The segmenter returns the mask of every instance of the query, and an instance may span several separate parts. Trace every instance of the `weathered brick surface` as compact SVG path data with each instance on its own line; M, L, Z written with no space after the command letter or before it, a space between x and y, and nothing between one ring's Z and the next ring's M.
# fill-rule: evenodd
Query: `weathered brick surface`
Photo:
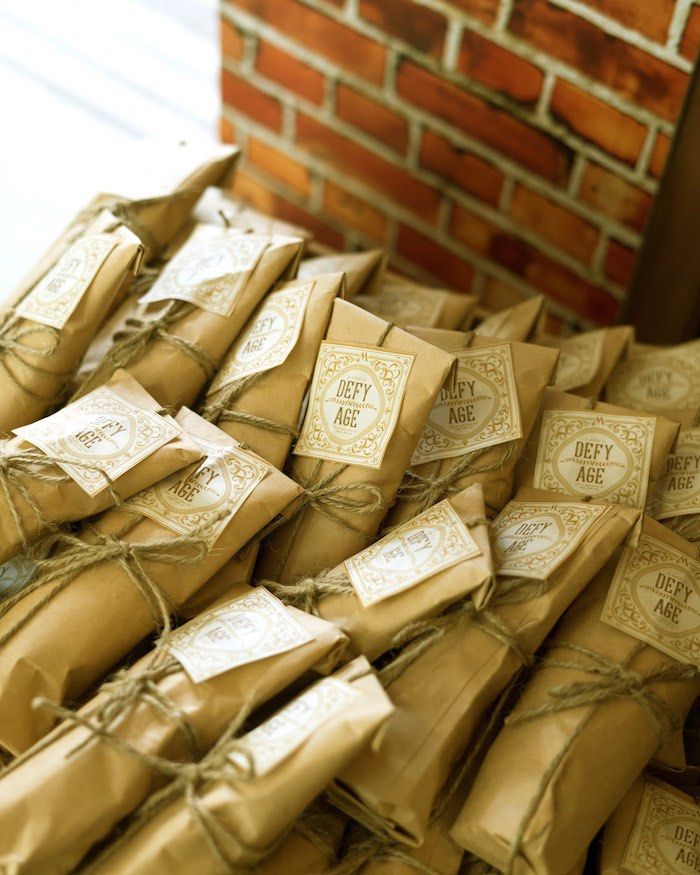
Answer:
M393 247L398 269L464 290L479 289L487 306L502 306L543 290L557 302L556 317L607 323L616 317L663 168L700 35L700 5L677 0L297 0L222 0L222 139L241 142L244 154L236 189L260 208L310 228L322 242L338 248L383 242Z

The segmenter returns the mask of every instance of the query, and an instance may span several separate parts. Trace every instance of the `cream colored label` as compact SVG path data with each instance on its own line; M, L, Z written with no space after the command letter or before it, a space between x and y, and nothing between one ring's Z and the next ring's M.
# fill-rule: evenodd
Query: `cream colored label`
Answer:
M416 287L406 287L397 286L383 288L380 294L359 296L356 300L363 308L388 321L403 325L414 325L430 327L437 325L447 296L446 292L438 290L429 290Z
M412 465L433 460L456 457L472 451L501 444L522 436L519 402L514 378L510 346L505 344L487 349L467 349L457 353L458 365L456 375L450 377L440 392L412 458Z
M700 808L691 801L655 783L647 781L644 793L624 855L623 868L627 871L640 875L689 875L700 871Z
M35 562L24 555L20 555L8 560L0 566L0 598L17 592L23 588L34 576L37 570L37 566Z
M181 433L183 431L172 418L160 416L156 412L138 407L107 387L101 387L52 415L29 425L16 428L14 433L56 459L59 466L88 494L94 495L107 487L109 480L114 481Z
M229 316L234 310L239 293L271 242L271 236L246 234L218 229L208 226L199 226L168 264L150 290L140 299L140 303L151 303L174 299L190 302L207 311L223 316Z
M204 459L170 475L153 486L141 491L127 502L128 509L143 514L173 531L183 535L191 534L197 531L213 545L247 498L268 473L268 466L231 444L219 444L191 435L202 450Z
M499 575L545 578L567 559L587 535L594 523L605 513L605 506L588 503L569 502L563 503L531 502L514 502L508 504L492 524L492 539L494 559Z
M448 568L468 559L481 555L481 551L464 524L446 499L402 525L368 548L344 562L354 589L364 605L368 606L404 591Z
M700 428L680 430L675 451L667 457L665 472L657 482L654 494L650 498L647 510L655 519L667 519L673 517L700 513Z
M606 392L608 401L618 405L649 411L660 411L672 409L700 409L700 340L661 351L635 355L618 366L610 377Z
M544 412L533 483L535 487L577 495L588 496L611 503L627 504L637 508L644 508L648 484L655 425L655 420L649 417L606 414L589 411L555 411Z
M598 372L601 364L605 332L601 330L581 334L564 340L560 347L560 356L553 386L562 391L566 391L586 385L591 382Z
M168 640L168 648L196 684L240 666L290 651L314 640L312 636L278 599L262 587L253 587L250 591L213 610L197 617L172 633Z
M392 352L379 348L324 342L321 346L312 381L309 405L294 454L375 468L379 468L397 422L414 356Z
M643 532L635 548L627 547L615 571L601 619L619 629L650 644L673 658L700 666L700 562Z
M301 747L318 729L361 698L363 693L345 681L333 677L320 680L258 727L242 737L241 744L252 760L256 776L261 777L269 773ZM231 758L237 764L246 765L240 755L234 753Z
M117 238L112 235L102 234L82 236L61 256L55 265L37 284L33 289L15 308L19 316L59 329L63 327L75 310L84 294L111 252L117 244Z
M241 378L270 370L284 363L298 341L310 296L315 284L311 281L278 290L267 295L232 348L210 387L210 394Z

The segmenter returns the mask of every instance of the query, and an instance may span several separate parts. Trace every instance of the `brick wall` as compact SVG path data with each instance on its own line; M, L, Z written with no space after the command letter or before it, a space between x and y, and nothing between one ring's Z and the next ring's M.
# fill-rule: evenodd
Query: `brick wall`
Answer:
M656 190L700 36L700 7L691 0L222 0L222 137L241 143L245 157L236 185L238 192L262 208L312 228L321 241L341 249L383 244L390 248L394 266L411 275L480 294L488 305L540 290L551 296L555 314L584 323L610 323L617 317L650 205Z

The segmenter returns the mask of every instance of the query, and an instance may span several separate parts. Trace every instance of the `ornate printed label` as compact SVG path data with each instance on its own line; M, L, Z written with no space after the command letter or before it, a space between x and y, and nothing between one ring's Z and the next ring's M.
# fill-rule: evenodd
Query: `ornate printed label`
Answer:
M168 264L150 290L140 300L140 304L176 299L190 302L207 311L223 316L228 316L233 312L238 295L263 254L272 242L270 236L255 235L216 229L209 226L198 227Z
M447 293L438 289L430 290L412 286L390 286L382 289L381 293L377 295L363 295L361 306L365 309L386 320L401 325L414 325L432 327L438 323L443 308Z
M380 348L322 342L310 390L308 409L294 453L298 455L379 468L398 419L406 385L414 356L387 351Z
M269 472L268 466L231 444L219 444L191 435L205 455L202 460L170 475L156 484L141 491L126 502L129 510L137 511L173 531L183 535L191 534L199 530L203 537L213 545L246 499Z
M655 427L655 420L651 417L604 414L592 411L555 411L544 412L533 483L536 488L592 497L612 503L626 504L642 509L645 504Z
M608 401L618 405L649 411L661 411L671 409L691 409L700 408L700 340L661 351L635 355L618 366L611 376L606 390Z
M247 376L267 371L284 363L298 340L309 299L315 283L311 281L297 284L268 294L256 311L243 332L235 343L210 387L210 393L215 392L234 381Z
M604 330L583 333L564 340L560 347L560 356L553 386L562 391L566 391L586 385L594 378L599 369L601 363L605 334Z
M260 777L269 773L302 746L316 730L362 697L364 693L343 680L330 677L319 681L276 713L273 717L242 737L241 743L252 760L256 776ZM245 766L247 761L239 754L234 753L231 757L234 763Z
M615 572L601 618L605 622L649 644L680 661L700 665L700 562L643 532L635 548L626 547Z
M55 265L36 285L33 289L15 308L17 315L59 329L63 327L75 310L84 294L111 252L117 244L117 237L106 234L95 234L81 237L61 256Z
M569 557L586 536L593 525L605 512L605 506L579 502L556 503L515 501L508 504L495 520L492 527L492 540L495 564L499 575L545 578Z
M680 875L700 872L700 808L690 800L655 782L647 781L643 796L625 852L623 863L624 869L637 875Z
M172 633L168 640L168 648L196 684L240 666L292 650L313 640L313 636L296 620L283 603L262 587L253 587L250 591L213 610L197 617Z
M412 465L433 460L456 457L471 451L504 443L522 436L519 402L513 372L510 346L506 344L486 349L466 349L457 353L458 365L456 375L449 377L446 385L442 388L411 460Z
M700 513L700 428L680 430L675 452L667 457L665 473L657 481L655 492L649 500L648 513L656 519L662 519Z
M405 590L464 560L481 555L481 551L464 524L447 500L443 500L398 528L368 548L345 561L347 571L356 593L364 605L368 606Z
M14 429L14 433L57 460L57 464L88 494L95 495L108 486L108 478L113 481L183 432L174 420L137 406L107 387L100 387L54 414L32 424Z

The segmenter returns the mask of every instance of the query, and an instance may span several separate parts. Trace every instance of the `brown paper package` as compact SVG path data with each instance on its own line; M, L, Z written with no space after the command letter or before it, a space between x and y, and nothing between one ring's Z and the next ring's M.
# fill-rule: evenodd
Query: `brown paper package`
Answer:
M21 348L16 352L5 350L0 360L0 431L8 432L16 427L34 422L40 418L60 400L73 373L99 326L110 310L125 280L138 269L143 250L138 238L124 227L120 227L111 235L117 241L95 274L72 313L61 328L57 329L17 315L11 310L4 312L0 331L8 343L15 341ZM29 349L38 350L37 354L29 353Z
M536 421L545 390L552 378L556 367L558 351L513 341L510 345L516 393L519 399L522 435L514 444L514 452L508 460L498 465L510 444L500 444L486 448L474 463L474 472L462 475L451 485L450 489L462 489L474 483L482 484L488 515L498 512L509 500L513 491L513 474L517 461L525 449L528 436ZM475 337L470 341L469 333L434 329L411 329L410 333L450 353L455 353L465 348L487 350L495 346L502 346L504 342L493 338ZM425 462L409 469L420 477L446 476L461 461L458 457ZM409 519L422 509L422 502L400 497L387 519L387 525L395 525ZM486 468L494 465L494 470L479 472L478 468Z
M359 658L332 676L347 681L361 695L342 710L330 716L292 753L268 772L247 781L219 778L203 782L196 790L199 802L218 822L227 836L219 834L217 843L221 854L229 863L233 871L242 864L241 845L255 853L269 851L336 773L377 737L394 709L366 660ZM222 863L213 853L200 824L191 807L180 796L162 810L110 855L109 847L93 868L96 874L149 872L153 875L172 872L175 861L180 871L195 871L203 875L221 873Z
M47 481L30 473L17 473L22 490L26 490L44 518L53 524L81 520L105 510L114 504L117 499L125 499L200 457L202 452L184 432L160 448L113 481L111 491L108 487L91 496L73 479L56 465L39 468L39 475L50 475L52 479ZM14 503L20 518L25 538L28 542L42 533L42 521L17 488L11 485L9 494L0 492L0 563L20 552L23 544L22 533L18 528L13 516L10 502ZM114 392L138 407L156 413L161 406L126 372L118 370L107 384ZM7 451L33 451L43 455L20 437L15 437L7 447Z
M386 505L393 500L436 397L453 364L452 356L393 327L387 332L388 324L348 302L336 299L326 340L339 343L348 342L371 346L385 336L381 349L414 355L397 423L385 451L381 467L376 469L360 465L348 465L344 471L338 462L295 456L290 467L290 476L299 483L313 476L316 483L336 471L343 470L333 481L334 487L360 483L378 488ZM376 533L386 511L385 507L371 512L333 511L361 532L353 531L339 524L322 511L304 508L302 517L276 531L262 550L256 573L257 577L286 582L335 566L366 546Z
M167 327L167 333L202 350L215 369L221 362L228 349L264 295L300 255L304 242L296 237L273 240L237 295L233 312L227 317L179 302L143 306L139 311L142 331L148 332L150 322L157 322L170 308L183 307L183 315ZM199 360L179 344L156 335L148 339L145 346L123 362L123 367L133 376L166 408L193 404L206 384L213 375ZM76 398L104 383L114 370L113 354L120 363L118 344L76 392ZM129 336L121 344L130 344Z
M544 312L545 296L537 295L527 300L485 317L474 329L475 333L479 336L497 338L504 340L524 342L530 340L541 321Z
M583 684L583 700L588 685L603 687L611 676L588 653L626 666L619 678L620 691L593 704L578 704L572 689L572 705L551 713L546 710L533 718L505 726L486 755L470 793L451 833L457 842L501 870L507 870L514 849L513 874L565 872L574 865L658 748L661 738L648 709L644 707L646 690L653 695L663 711L681 722L700 690L700 677L697 673L689 680L661 680L644 685L643 676L660 668L691 669L601 620L601 615L622 549L615 554L567 612L550 644L553 663L544 662L530 680L509 719L533 708L545 708L554 702L550 690L565 696L568 685ZM644 530L694 557L692 545L645 517ZM626 684L639 676L641 694Z
M23 873L50 871L55 875L72 871L93 844L105 837L118 822L141 804L163 781L142 759L91 734L88 729L65 722L13 763L0 777L0 869L18 865ZM195 730L202 751L208 750L243 706L258 707L312 668L332 669L346 644L343 634L333 625L291 607L289 611L313 639L289 651L247 663L195 684L182 667L169 668L155 682L158 692L169 699ZM185 761L192 755L179 726L144 695L128 706L109 727L109 731L143 754ZM109 698L109 692L99 693L78 712L86 718ZM152 666L153 655L147 654L128 671L132 678ZM248 587L240 587L212 606L216 608L245 593ZM71 754L81 744L79 753Z
M364 753L336 782L332 798L350 814L357 813L399 841L418 846L425 838L432 807L454 764L468 748L482 720L505 687L522 666L522 659L511 646L491 635L467 617L447 631L386 688L397 709L377 753ZM527 651L534 654L563 612L627 535L640 513L624 506L608 506L589 531L587 538L547 577L547 590L528 601L486 607L515 634ZM560 501L559 496L527 489L515 500L532 501Z
M54 721L48 712L31 709L33 698L40 695L57 704L78 699L155 627L155 618L146 600L122 564L106 561L95 565L73 576L58 593L39 608L47 595L42 587L31 592L0 618L0 636L9 636L0 651L0 744L15 753L25 750L50 730ZM298 486L271 466L228 523L202 561L180 565L177 550L169 562L144 560L141 565L174 609L184 602L222 565L300 494ZM123 538L123 543L134 545L179 539L173 531L150 519L116 507L95 520L96 532L118 538L126 525L136 523ZM176 418L188 433L218 443L236 443L191 411L182 411ZM88 527L80 537L89 542L93 535Z
M323 797L319 797L299 818L293 828L275 850L258 865L256 875L316 875L326 872L333 867L341 846L344 830L348 821L347 817L325 801Z
M228 226L247 233L268 233L312 239L313 233L307 228L287 222L259 210L237 197L231 192L218 187L209 187L202 195L193 212L193 217L196 222L219 225L224 221Z
M434 574L425 580L403 591L365 607L354 591L329 595L318 602L318 615L334 623L349 637L351 653L364 655L370 660L374 660L390 648L396 635L411 623L424 618L438 615L451 604L471 593L480 606L488 598L494 578L494 571L487 527L480 520L484 519L483 492L478 484L449 498L449 503L465 525L482 553L461 561ZM343 563L330 573L331 578L347 574ZM275 587L276 594L284 601L286 586Z
M412 325L440 329L465 329L469 327L477 302L476 296L444 289L413 284L409 285L385 284L378 293L355 295L353 302L380 317L404 327Z
M351 299L358 294L374 294L381 288L386 267L387 255L383 249L375 249L353 253L340 253L303 259L300 264L297 276L301 279L307 279L325 274L343 272L346 277L346 284L347 296Z

